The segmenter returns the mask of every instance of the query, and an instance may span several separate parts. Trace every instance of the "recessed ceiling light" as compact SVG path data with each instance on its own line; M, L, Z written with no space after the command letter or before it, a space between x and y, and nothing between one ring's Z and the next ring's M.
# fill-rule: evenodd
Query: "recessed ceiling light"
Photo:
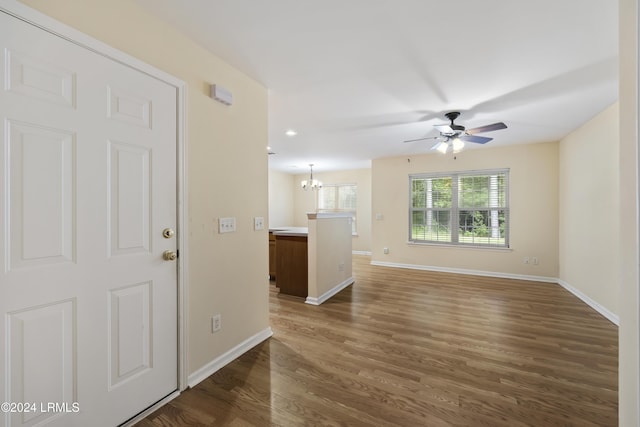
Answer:
M285 133L286 135L291 137L297 135L297 132L296 131L292 129L288 129Z

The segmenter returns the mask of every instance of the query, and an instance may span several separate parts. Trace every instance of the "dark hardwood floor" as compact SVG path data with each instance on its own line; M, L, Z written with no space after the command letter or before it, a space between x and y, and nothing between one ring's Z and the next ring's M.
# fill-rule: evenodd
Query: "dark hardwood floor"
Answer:
M492 426L618 426L618 328L558 285L542 283L369 266L369 257L354 256L355 283L319 307L304 304L302 299L280 296L271 285L270 306L274 336L138 423L138 427L179 426Z

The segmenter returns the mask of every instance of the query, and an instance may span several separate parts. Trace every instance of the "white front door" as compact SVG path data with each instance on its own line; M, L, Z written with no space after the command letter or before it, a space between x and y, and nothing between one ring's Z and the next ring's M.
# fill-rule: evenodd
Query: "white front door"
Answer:
M2 376L0 402L9 402L0 415L6 426L54 425L59 426L112 426L123 422L177 389L177 263L163 259L163 251L177 251L176 236L164 238L164 228L176 229L176 88L145 74L0 12L0 112L3 145L0 151L0 261L2 265L0 289L0 365Z

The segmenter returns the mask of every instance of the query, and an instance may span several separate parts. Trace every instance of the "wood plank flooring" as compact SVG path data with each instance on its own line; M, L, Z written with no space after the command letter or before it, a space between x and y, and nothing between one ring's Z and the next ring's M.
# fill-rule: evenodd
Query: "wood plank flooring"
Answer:
M279 295L272 284L270 298L271 320L274 336L138 423L138 427L179 426L499 426L618 426L618 328L558 285L542 283L370 266L368 256L354 256L355 283L319 307L304 304L302 299Z

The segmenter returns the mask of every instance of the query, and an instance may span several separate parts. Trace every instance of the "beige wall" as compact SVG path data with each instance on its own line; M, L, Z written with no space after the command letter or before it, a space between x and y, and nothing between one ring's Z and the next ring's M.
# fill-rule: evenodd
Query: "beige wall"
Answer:
M269 228L289 227L294 225L294 191L300 188L295 185L294 175L269 169L269 176Z
M338 286L352 280L352 241L351 234L352 226L350 217L326 218L321 215L314 219L309 219L308 247L309 269L308 298L317 299Z
M108 44L187 82L187 121L189 231L188 369L191 373L252 336L268 328L268 258L267 231L254 232L252 228L252 217L268 215L267 186L267 93L266 89L155 18L128 0L23 0L29 5ZM222 84L234 93L234 106L227 107L207 97L207 88L210 83ZM238 232L227 234L217 234L217 217L236 216ZM222 314L222 331L210 334L210 316L216 313Z
M619 286L618 274L619 268L619 133L619 109L616 103L560 141L560 207L559 248L560 279L615 314L619 312L618 302Z
M620 179L620 244L619 249L621 267L620 272L619 309L620 315L619 346L619 426L640 426L640 394L640 354L639 287L638 264L639 257L638 246L638 139L638 70L638 0L619 0L620 24L620 161L619 165Z
M367 252L371 251L371 169L359 169L355 170L338 171L319 173L314 173L314 178L321 181L325 184L356 184L358 188L357 201L357 231L358 235L353 237L352 246L353 251ZM312 191L303 191L300 187L300 181L308 179L309 173L304 174L299 174L294 176L294 226L307 227L307 212L315 212L317 204L316 198L317 194Z
M543 143L499 148L487 147L481 150L467 150L458 155L455 161L452 155L431 154L418 156L381 159L374 160L372 170L372 214L374 218L372 228L372 260L376 262L402 264L451 269L457 269L556 278L558 274L558 143ZM418 173L495 169L510 168L510 215L511 219L510 238L511 250L484 249L431 245L408 245L408 206L409 200L408 175ZM524 264L523 257L537 257L540 265ZM389 254L383 254L383 247L389 248Z

